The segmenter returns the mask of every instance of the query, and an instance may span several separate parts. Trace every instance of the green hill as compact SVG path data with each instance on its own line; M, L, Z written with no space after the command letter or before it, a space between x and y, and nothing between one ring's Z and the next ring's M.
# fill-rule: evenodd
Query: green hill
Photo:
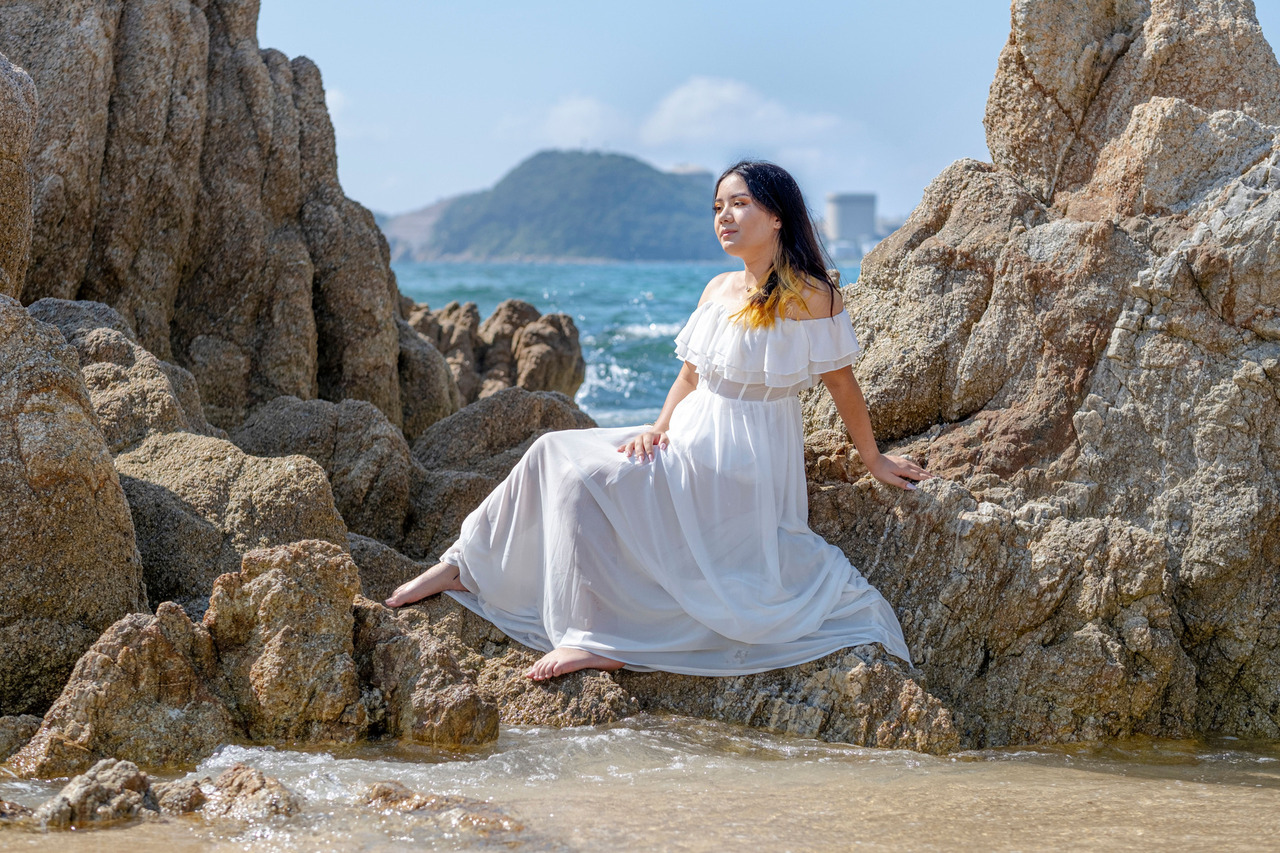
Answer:
M713 177L710 173L678 174L662 172L634 158L618 154L574 151L543 151L525 160L500 180L492 189L451 199L431 220L430 233L418 233L412 241L392 237L393 250L398 256L481 259L520 258L591 258L629 260L691 260L724 258L712 228Z

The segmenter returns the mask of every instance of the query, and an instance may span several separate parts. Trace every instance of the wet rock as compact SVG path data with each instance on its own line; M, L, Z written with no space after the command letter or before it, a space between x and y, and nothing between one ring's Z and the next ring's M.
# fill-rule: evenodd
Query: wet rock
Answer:
M206 758L220 745L242 739L245 734L229 701L231 693L220 671L218 657L207 630L192 623L179 606L165 601L154 616L133 613L109 628L78 662L66 687L45 717L39 731L11 761L11 766L27 777L67 776L87 770L94 762L107 757L123 759L153 769L185 767Z
M37 118L37 98L35 86L28 75L0 53L0 295L17 298L21 293L30 257L33 183L30 162L30 149Z
M54 327L34 320L14 299L0 295L0 439L0 517L6 521L0 544L0 663L0 714L42 713L57 696L77 660L105 628L127 613L147 609L147 595L128 507L80 373L77 356Z
M410 511L399 550L415 559L434 558L456 539L463 520L507 474L536 438L549 430L593 427L595 423L566 397L556 392L531 392L511 387L471 405L429 427L413 445L413 458L426 471L415 477Z
M41 718L31 715L0 716L0 762L3 762L20 749L34 736L41 724Z
M213 784L206 778L202 780L182 779L153 785L151 790L160 812L167 815L180 815L189 814L199 810L206 804L208 798L202 787Z
M220 818L243 821L256 821L278 816L285 817L292 816L301 810L301 804L297 797L275 778L266 776L259 770L237 763L222 773L213 784L214 789L202 809L203 816L210 819Z
M428 339L405 321L397 319L400 346L399 367L400 387L403 416L403 435L409 442L413 442L427 427L458 410L462 404L461 396L448 362Z
M271 459L249 456L229 441L186 433L154 434L135 448L117 456L115 462L131 508L149 589L155 598L195 603L198 612L219 575L239 570L243 555L252 550L306 539L320 539L341 545L346 542L346 529L334 504L333 494L323 469L302 455Z
M33 814L31 809L23 805L0 799L0 828L7 826L24 824L29 822Z
M54 797L40 806L32 816L32 821L45 829L87 828L96 824L106 824L158 814L158 807L151 793L149 777L131 762L105 759L96 763L85 773L74 778Z
M355 652L362 683L379 691L385 706L384 731L394 736L448 749L481 744L497 739L499 718L498 707L490 695L478 688L474 679L462 671L448 647L421 626L415 632L411 619L399 618L386 608L367 599L357 598L355 606Z
M524 833L525 827L490 804L455 796L419 794L396 782L384 781L372 784L364 796L364 804L385 814L397 813L415 815L426 813L436 825L449 830L476 833L488 843L497 842L518 845L527 839L503 839L504 834Z
M371 403L354 400L333 403L322 400L303 401L293 397L279 397L255 411L231 437L244 452L261 457L280 457L299 454L316 461L328 476L338 510L350 531L391 543L398 542L409 506L411 456L402 433Z
M430 566L426 564L413 560L390 547L376 540L350 533L348 537L348 549L359 570L361 594L374 601L382 601L389 597L399 585L415 577Z
M352 643L353 622L352 603L359 590L358 570L348 554L339 545L315 540L251 551L244 556L241 570L217 578L204 620L248 734L254 740L306 742L348 742L360 736L368 723L368 712L362 703Z
M139 345L132 330L117 312L102 303L45 298L37 301L28 308L33 317L56 326L78 354L82 373L110 451L115 454L139 442L150 434L179 431L226 437L206 422L196 382L191 374L178 366L158 359Z

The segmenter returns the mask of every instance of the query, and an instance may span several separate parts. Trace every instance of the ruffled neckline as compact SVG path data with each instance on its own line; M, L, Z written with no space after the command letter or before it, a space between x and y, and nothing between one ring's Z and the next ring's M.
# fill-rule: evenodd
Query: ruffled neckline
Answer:
M843 310L829 317L801 319L780 318L769 328L749 328L731 319L737 309L713 300L698 306L676 338L676 355L694 366L701 375L715 374L740 384L799 389L811 386L821 374L853 364L859 349L849 315Z

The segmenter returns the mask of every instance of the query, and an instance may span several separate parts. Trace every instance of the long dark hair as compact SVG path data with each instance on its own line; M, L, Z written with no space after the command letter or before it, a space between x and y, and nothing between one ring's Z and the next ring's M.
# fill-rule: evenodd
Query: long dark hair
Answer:
M742 178L752 198L781 221L777 246L771 269L763 285L752 294L738 315L748 327L768 327L794 303L804 304L803 293L805 286L830 289L832 311L839 294L837 271L828 269L821 241L810 217L798 184L786 170L768 161L742 160L727 168L715 182L716 193L724 179L733 173Z

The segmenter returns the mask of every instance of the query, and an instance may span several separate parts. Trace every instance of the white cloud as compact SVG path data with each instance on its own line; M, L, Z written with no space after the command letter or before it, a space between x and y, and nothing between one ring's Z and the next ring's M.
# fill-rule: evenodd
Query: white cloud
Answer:
M647 145L662 146L716 142L744 146L762 145L771 147L814 140L840 127L840 119L832 114L794 111L737 80L695 76L666 95L641 125L640 140Z
M569 96L562 99L550 108L541 123L541 135L549 144L559 147L606 147L623 145L630 141L632 134L630 123L621 112L594 98L583 96Z

